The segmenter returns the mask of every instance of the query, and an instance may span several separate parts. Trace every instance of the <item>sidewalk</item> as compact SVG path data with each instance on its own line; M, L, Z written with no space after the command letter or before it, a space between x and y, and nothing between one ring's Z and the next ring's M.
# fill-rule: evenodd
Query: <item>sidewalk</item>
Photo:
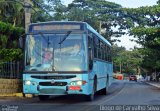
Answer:
M158 88L160 88L160 82L147 81L144 81L145 83L155 87Z

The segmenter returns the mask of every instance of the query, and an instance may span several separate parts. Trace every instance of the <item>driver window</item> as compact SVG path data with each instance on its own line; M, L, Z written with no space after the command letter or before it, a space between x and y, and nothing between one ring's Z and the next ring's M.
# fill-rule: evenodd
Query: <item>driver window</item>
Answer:
M89 65L89 69L90 71L93 67L93 40L89 35L88 37L88 51Z

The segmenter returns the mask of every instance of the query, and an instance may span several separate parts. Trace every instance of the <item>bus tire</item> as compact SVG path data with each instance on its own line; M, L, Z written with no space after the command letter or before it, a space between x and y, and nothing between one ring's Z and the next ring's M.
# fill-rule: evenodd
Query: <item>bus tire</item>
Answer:
M106 86L103 90L102 88L102 93L103 95L107 95L109 91L109 77L107 75Z
M49 99L49 95L38 95L40 101L44 101Z
M92 93L90 95L86 95L86 100L89 101L93 101L94 99L97 86L97 80L98 79L94 78L94 82L92 90Z

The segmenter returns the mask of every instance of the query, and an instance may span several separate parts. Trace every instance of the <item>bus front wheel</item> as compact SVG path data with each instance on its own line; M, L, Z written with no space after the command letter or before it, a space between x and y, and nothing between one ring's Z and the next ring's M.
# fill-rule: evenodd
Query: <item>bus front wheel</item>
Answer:
M92 93L90 95L86 95L87 102L88 101L93 101L94 99L95 94L97 85L97 81L98 80L94 79L94 85L93 83Z
M49 99L49 95L38 95L40 101L44 101Z

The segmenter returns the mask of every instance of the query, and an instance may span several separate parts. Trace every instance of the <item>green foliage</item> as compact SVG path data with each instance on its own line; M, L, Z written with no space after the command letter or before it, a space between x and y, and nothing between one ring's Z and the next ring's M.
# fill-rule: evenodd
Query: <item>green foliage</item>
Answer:
M24 33L24 29L19 27L15 27L10 24L6 23L0 21L0 59L1 63L3 61L11 61L20 60L20 59L22 56L22 52L19 48L18 50L18 42L19 36L23 34Z
M8 23L5 23L0 21L0 34L11 35L16 36L20 36L23 32L24 34L24 28L19 27L15 27Z
M120 28L123 28L125 26L122 26L122 22L124 22L122 17L121 16L122 11L121 10L121 5L111 2L110 2L103 0L74 0L70 5L69 3L68 7L62 8L57 8L56 11L57 11L54 16L55 19L58 20L64 20L66 19L70 21L83 21L88 23L94 28L98 31L100 31L100 26L103 30L103 33L102 33L105 38L107 38L110 42L114 42L110 40L112 35L117 36L121 35L122 30L116 30L116 31L112 28L115 27L120 26Z
M142 56L142 55L138 49L135 49L131 51L124 50L126 49L123 47L119 47L115 45L113 47L113 58L114 68L114 72L118 72L120 71L120 67L121 67L121 71L123 71L120 73L129 73L127 74L133 73L137 74L136 70L138 69L136 68L139 68L141 64L143 59Z
M158 27L149 27L151 28L147 27L136 27L132 29L130 34L133 34L137 36L150 35L152 35L158 32L159 31L160 31Z
M60 0L35 0L43 9L39 8L39 6L33 3L33 8L38 12L32 11L32 22L39 22L51 20L64 20L79 21L83 21L88 23L92 26L98 31L100 27L105 31L101 34L111 42L114 42L111 40L111 36L119 37L124 34L123 29L129 29L129 34L137 38L136 42L143 46L140 50L127 51L122 47L113 46L113 59L116 66L121 63L124 67L124 72L131 72L136 71L136 68L140 66L145 70L151 71L157 69L155 70L160 70L160 60L159 56L160 52L160 30L159 26L160 14L159 15L160 9L160 0L157 0L157 5L135 8L123 8L121 5L103 0L75 0L67 6L63 5ZM13 48L17 49L17 41L20 35L25 32L23 28L13 27L18 26L24 27L24 9L22 5L13 1L9 0L0 0L0 20L4 22L0 22L0 50L5 48L9 49ZM15 60L15 58L11 59L8 58L4 60ZM114 27L118 28L118 30L113 30ZM20 2L23 2L23 0L16 0ZM132 66L136 66L133 69L131 71ZM17 50L17 55L19 53ZM143 56L143 61L141 60ZM10 23L12 24L5 24Z
M0 62L9 61L16 61L21 60L23 55L22 54L22 50L20 49L0 49L0 59L1 57Z
M23 4L18 3L22 1L23 0L16 0L16 1L14 0L13 1L11 0L1 0L0 3L0 20L4 22L12 24L14 26L24 26L24 9L22 5ZM17 2L16 2L17 1L19 1Z
M136 38L137 38L136 42L142 45L142 47L140 50L143 55L143 60L141 64L141 67L145 70L149 72L152 72L156 70L158 71L159 70L160 72L160 56L159 58L160 50L160 30L159 26L160 14L159 15L160 9L159 0L157 1L158 5L142 7L138 8L125 8L123 9L125 17L125 19L131 19L134 24L131 28L130 26L130 35L132 35Z
M18 42L18 40L21 34L22 35L24 33L24 29L19 27L15 27L10 24L6 23L0 21L0 38L1 36L0 41L0 48L17 48L18 44L19 43L15 43L15 41Z
M32 22L41 22L48 21L59 20L63 20L65 19L65 15L64 15L66 8L66 6L61 3L61 0L33 0L37 2L36 3L32 1L34 10L32 10ZM34 11L35 9L36 11L36 12Z
M1 46L0 44L0 49L6 47L7 42L8 38L6 35L0 35L0 42Z

